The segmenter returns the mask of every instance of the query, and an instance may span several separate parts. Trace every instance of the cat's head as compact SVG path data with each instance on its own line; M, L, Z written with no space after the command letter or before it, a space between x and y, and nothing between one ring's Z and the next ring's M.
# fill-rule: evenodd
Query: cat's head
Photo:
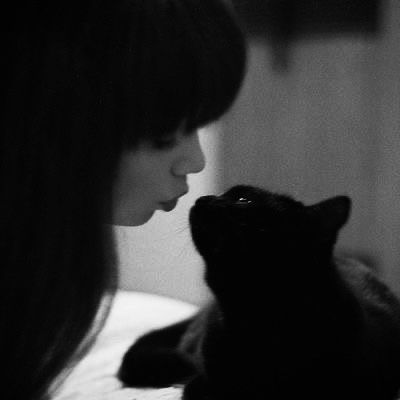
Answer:
M204 196L199 198L190 210L190 225L194 244L206 262L207 266L216 265L221 269L225 265L234 269L235 264L241 264L245 269L260 262L273 267L290 262L311 262L321 257L330 257L340 228L345 224L349 216L351 205L350 199L345 196L337 196L312 205L307 206L289 196L277 194L256 187L238 184L220 196Z

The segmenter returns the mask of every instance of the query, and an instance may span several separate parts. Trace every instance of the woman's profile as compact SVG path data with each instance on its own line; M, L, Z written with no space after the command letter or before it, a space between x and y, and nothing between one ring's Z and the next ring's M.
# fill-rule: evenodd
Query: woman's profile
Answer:
M2 375L2 397L9 400L41 400L51 398L52 391L90 346L105 319L116 288L118 275L111 224L139 225L147 221L156 209L172 210L181 195L187 191L186 175L201 171L205 162L197 137L197 129L221 117L234 102L244 76L246 53L244 38L232 10L221 0L163 0L25 1L13 3L3 16L2 43L3 74L0 132L0 244L2 259L0 278L0 337L2 361L5 369Z

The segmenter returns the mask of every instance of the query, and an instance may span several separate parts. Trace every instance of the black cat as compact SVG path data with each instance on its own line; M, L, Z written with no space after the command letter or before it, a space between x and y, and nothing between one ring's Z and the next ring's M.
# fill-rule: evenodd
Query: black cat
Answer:
M338 232L348 219L351 203L348 197L338 196L308 207L287 196L274 194L259 188L241 185L234 187L221 196L205 196L198 199L190 211L190 225L194 243L205 262L205 279L216 299L190 319L142 336L125 354L118 376L128 386L165 386L180 382L185 384L183 398L189 400L201 399L224 400L293 400L300 398L311 400L394 400L400 387L400 305L388 288L367 268L355 261L335 259L333 252Z

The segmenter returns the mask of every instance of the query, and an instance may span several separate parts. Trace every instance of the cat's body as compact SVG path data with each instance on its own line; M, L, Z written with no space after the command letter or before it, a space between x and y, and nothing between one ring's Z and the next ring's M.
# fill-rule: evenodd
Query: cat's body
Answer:
M348 219L351 201L346 197L336 197L312 206L306 206L290 198L248 186L236 186L221 196L204 196L191 208L190 221L193 240L206 265L205 279L216 299L190 319L150 333L139 339L125 355L119 373L120 380L131 386L164 386L185 381L184 399L241 400L249 399L293 400L298 397L312 400L394 400L400 387L400 304L385 285L367 268L355 261L334 259L333 252L338 232Z

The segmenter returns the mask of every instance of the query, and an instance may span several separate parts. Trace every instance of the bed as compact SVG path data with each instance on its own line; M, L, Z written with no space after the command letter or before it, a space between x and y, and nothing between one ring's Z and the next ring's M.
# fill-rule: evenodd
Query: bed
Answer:
M178 386L161 389L142 389L124 388L115 376L124 353L137 337L149 330L170 324L193 314L198 309L194 305L166 297L145 293L120 290L116 296L108 319L96 343L88 354L77 366L53 398L55 400L177 400L181 398L182 387Z
M197 307L191 304L171 298L145 293L120 290L116 296L108 319L96 343L88 354L77 366L65 382L53 400L181 400L182 386L177 386L160 389L144 389L124 388L115 375L124 353L137 337L149 330L167 325L189 316L197 311Z

